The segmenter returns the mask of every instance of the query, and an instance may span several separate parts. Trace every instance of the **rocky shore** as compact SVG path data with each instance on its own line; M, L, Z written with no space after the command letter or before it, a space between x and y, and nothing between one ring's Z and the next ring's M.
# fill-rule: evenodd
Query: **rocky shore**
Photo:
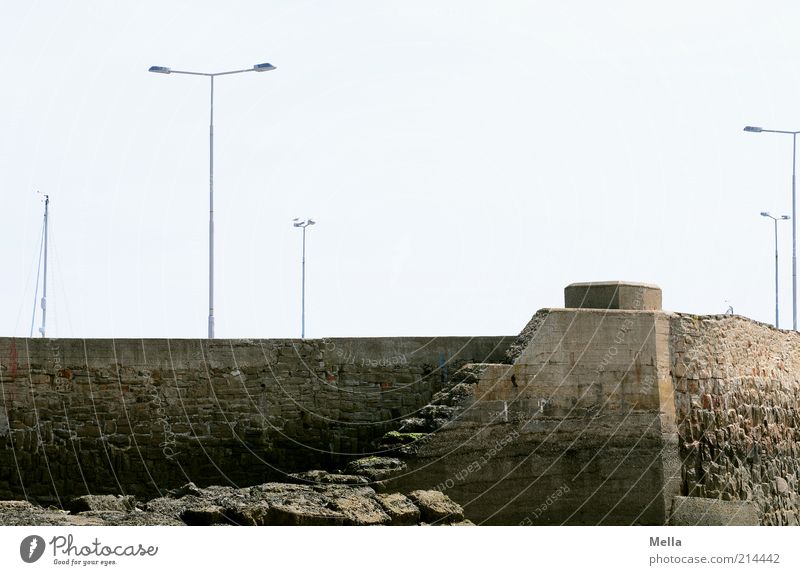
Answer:
M287 483L268 483L240 488L219 486L199 487L191 483L145 502L139 502L131 495L84 495L64 503L63 508L38 506L26 501L0 501L0 525L90 526L113 525L139 526L174 525L224 525L279 526L302 525L473 525L464 516L462 508L439 491L417 490L406 494L385 492L383 480L403 469L404 464L397 459L372 457L353 462L343 472L311 471L292 475Z

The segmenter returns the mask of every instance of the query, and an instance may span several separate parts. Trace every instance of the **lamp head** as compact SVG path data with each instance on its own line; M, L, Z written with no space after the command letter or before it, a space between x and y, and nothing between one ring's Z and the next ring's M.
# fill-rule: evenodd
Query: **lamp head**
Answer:
M752 132L762 132L763 129L761 127L749 126L745 126L743 131Z
M769 212L763 211L765 212L761 212L760 215L766 217L771 217L771 214Z
M172 70L168 67L158 66L151 66L148 71L153 73L170 74Z
M277 68L269 63L260 63L262 64L257 64L253 66L253 69L258 72L270 71L275 69Z
M789 220L790 218L790 216L786 215L782 215L780 219L783 220Z

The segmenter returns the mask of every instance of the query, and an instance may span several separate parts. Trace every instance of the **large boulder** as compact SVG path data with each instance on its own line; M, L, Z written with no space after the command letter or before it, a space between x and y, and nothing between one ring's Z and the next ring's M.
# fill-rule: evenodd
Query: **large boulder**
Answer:
M414 504L419 508L422 521L431 524L451 524L460 522L464 520L463 509L461 506L451 500L448 496L441 492L432 490L418 490L410 493L409 497Z
M420 511L408 497L399 493L393 493L387 494L383 493L379 493L375 496L391 519L391 525L397 526L418 524L420 520Z

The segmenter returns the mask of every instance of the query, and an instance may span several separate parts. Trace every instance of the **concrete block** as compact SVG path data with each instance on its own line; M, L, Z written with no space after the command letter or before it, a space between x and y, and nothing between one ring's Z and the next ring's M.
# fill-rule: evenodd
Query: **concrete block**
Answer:
M650 284L616 281L598 282L574 283L565 288L565 308L652 310L661 310L662 302L662 296L661 289L657 286Z
M675 496L672 502L672 507L669 519L669 525L682 526L721 526L725 525L748 526L756 526L760 524L758 509L752 501L726 501L712 498Z

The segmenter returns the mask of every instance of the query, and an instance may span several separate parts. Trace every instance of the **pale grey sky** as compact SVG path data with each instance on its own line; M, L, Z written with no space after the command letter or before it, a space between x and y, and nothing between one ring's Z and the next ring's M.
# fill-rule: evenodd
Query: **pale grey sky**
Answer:
M48 334L57 337L204 337L207 316L208 82L202 78L148 74L149 65L215 72L271 61L277 71L224 77L215 85L217 337L286 337L299 335L301 238L291 219L312 216L319 222L308 231L307 336L516 334L538 308L563 305L563 286L574 281L626 279L660 284L666 309L721 314L730 302L738 313L769 322L773 321L773 228L758 212L791 213L791 136L742 133L744 124L800 130L800 9L794 2L390 1L4 1L0 21L0 176L0 252L4 270L0 284L0 335L26 335L30 324L42 205L36 189L51 196L52 239ZM791 325L790 223L781 224L782 327Z

